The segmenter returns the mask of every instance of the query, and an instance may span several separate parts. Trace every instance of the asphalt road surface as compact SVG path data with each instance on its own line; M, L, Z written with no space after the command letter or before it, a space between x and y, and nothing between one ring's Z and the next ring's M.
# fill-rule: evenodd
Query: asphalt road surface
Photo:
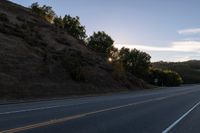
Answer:
M188 86L165 88L153 90L147 90L127 93L109 94L110 95L79 98L35 102L15 104L0 105L0 133L11 133L15 132L26 133L169 133L200 133L200 85L191 85Z

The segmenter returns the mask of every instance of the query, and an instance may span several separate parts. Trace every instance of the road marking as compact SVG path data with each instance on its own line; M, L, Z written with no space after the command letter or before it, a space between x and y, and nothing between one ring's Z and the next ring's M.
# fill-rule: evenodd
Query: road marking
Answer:
M31 111L42 110L49 109L53 108L64 107L64 105L59 105L61 106L56 106L44 107L31 109L27 109L15 111L6 112L0 113L0 115L4 115L17 113L30 112Z
M15 111L3 112L1 113L0 111L0 115L4 115L17 113L21 113L34 111L43 110L55 108L66 107L68 107L74 105L80 105L90 103L88 102L83 102L81 103L75 104L61 105L54 106L44 107L35 108L29 109L19 110Z
M55 119L39 123L34 124L21 127L5 130L0 132L1 133L8 133L19 132L28 130L41 127L47 126L60 123L68 121L77 119L87 116L99 113L115 110L122 108L123 108L127 107L141 104L150 102L154 101L158 101L166 99L170 97L173 97L179 95L188 94L188 92L186 93L181 93L168 96L158 98L150 99L138 102L131 103L124 105L108 108L104 109L91 112L84 113L75 115L62 118L58 119Z
M64 122L70 120L76 119L84 116L82 115L75 115L77 116L72 116L59 119L47 121L45 122L34 124L26 126L13 129L2 131L0 133L12 133L24 131L36 128L45 126L54 124Z
M61 105L51 106L47 107L43 107L28 109L20 110L12 111L4 112L0 112L0 115L5 115L17 113L22 113L34 111L43 110L50 109L54 108L67 107L75 105L80 105L90 103L88 102L84 102L76 104ZM196 92L196 90L194 91L190 91L176 94L172 95L170 95L170 97L175 95L175 96L184 94L193 93L191 92ZM140 97L145 96L150 96L156 94L161 94L159 93L155 93L151 94L143 95Z
M194 105L191 109L184 114L178 119L167 128L161 133L167 133L172 129L182 120L188 115L189 115L189 113L193 111L196 107L200 105L200 100L198 103Z
M140 104L149 102L153 101L157 101L162 100L165 98L163 97L159 98L157 98L143 101L139 102L132 103L120 106L104 109L91 112L80 114L72 116L70 116L58 119L51 120L44 122L34 124L25 126L23 127L16 128L3 131L0 132L1 133L8 133L19 132L32 129L46 126L55 124L65 122L67 121L76 119L81 118L86 116L95 114L108 111L114 110L126 107Z

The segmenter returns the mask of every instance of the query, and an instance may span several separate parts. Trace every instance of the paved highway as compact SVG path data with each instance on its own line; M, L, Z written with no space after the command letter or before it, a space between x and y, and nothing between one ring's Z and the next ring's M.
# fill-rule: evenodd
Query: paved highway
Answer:
M113 94L101 96L79 98L45 101L25 103L4 105L0 105L0 133L7 133L17 132L24 133L169 133L200 133L200 85L192 85L190 86L174 87L161 89L140 91L127 93Z

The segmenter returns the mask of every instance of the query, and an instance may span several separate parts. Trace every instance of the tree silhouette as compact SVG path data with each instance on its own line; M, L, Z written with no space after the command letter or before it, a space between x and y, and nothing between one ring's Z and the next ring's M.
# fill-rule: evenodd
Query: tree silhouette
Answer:
M74 17L72 17L69 15L65 15L63 19L64 30L66 31L74 37L79 40L85 40L86 36L87 38L85 27L80 24L80 18L78 16Z
M55 16L55 13L52 9L52 7L44 5L43 5L41 8L37 2L35 4L34 2L31 6L32 11L36 13L37 14L42 17L49 22L52 23L53 20Z
M102 31L103 32L98 31L100 32L95 33L97 32L92 33L94 34L88 38L88 47L92 49L94 51L99 53L108 54L111 47L112 49L114 41L113 40L109 35Z
M148 73L149 68L150 66L150 62L151 56L148 54L144 52L140 51L136 49L131 50L127 48L124 48L124 47L120 50L119 55L119 60L123 63L124 67L126 70L126 71L131 73L136 76L140 78L144 78Z
M64 28L64 25L63 20L61 16L59 17L56 16L53 21L54 25L59 28Z

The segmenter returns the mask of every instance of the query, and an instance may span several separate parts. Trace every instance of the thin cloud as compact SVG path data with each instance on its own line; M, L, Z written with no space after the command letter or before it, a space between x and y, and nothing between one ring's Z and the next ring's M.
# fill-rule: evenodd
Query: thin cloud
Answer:
M177 62L180 62L192 60L193 58L189 56L183 56L185 57L178 58L173 61Z
M178 33L184 35L189 35L196 34L200 34L200 28L193 28L191 29L187 29L179 30Z
M171 48L165 47L158 47L152 46L138 45L125 45L127 44L123 45L119 44L115 44L115 47L119 48L119 49L123 47L129 48L132 49L137 48L135 49L150 51L171 51Z
M198 52L199 54L200 50L200 41L178 41L176 42L172 42L170 46L166 47L153 46L139 45L127 45L115 44L115 47L119 48L126 47L131 49L135 48L140 50L149 51L153 51L174 52Z
M179 51L192 52L200 52L200 41L177 41L179 42L174 42L172 43L172 47L170 48L172 48Z

